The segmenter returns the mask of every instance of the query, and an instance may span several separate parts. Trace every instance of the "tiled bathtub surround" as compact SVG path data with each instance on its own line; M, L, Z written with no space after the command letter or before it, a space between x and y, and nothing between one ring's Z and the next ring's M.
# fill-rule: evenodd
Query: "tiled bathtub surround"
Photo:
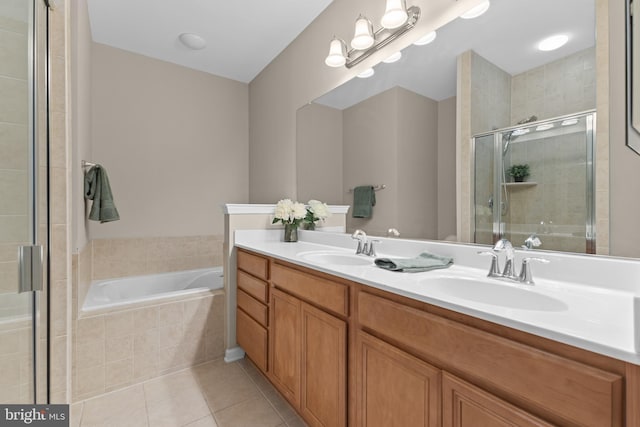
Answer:
M220 291L185 300L160 302L141 308L125 308L96 315L82 316L80 309L92 280L202 268L222 265L222 236L191 236L187 237L163 237L120 239L100 239L91 241L74 258L73 318L74 322L73 401L94 396L170 372L222 356L224 352L224 292Z
M74 371L73 401L81 400L146 380L160 375L221 357L224 352L224 292L217 291L202 297L163 303L141 308L121 310L93 316L81 317L77 322L74 344Z
M100 239L92 240L92 280L101 280L101 279L195 269L222 265L222 250L223 236L191 236L185 237L118 238L114 239Z

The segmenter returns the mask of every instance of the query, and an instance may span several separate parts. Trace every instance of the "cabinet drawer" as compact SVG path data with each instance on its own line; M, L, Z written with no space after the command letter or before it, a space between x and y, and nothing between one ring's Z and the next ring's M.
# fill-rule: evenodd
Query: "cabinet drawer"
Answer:
M260 256L256 255L240 250L239 250L237 254L237 267L251 274L252 275L265 280L268 280L268 260Z
M254 277L244 272L245 271L237 270L237 287L253 297L259 301L266 303L268 302L268 283Z
M358 298L358 319L361 326L370 329L442 368L452 370L521 405L528 405L567 423L594 427L621 426L622 401L622 380L620 376L549 353L464 325L361 291Z
M237 310L236 319L236 332L238 344L242 347L247 355L256 365L260 369L265 373L267 370L267 357L268 351L267 330L241 310Z
M263 326L267 327L268 317L268 313L267 306L258 301L242 290L243 289L238 289L237 294L237 303L238 307L242 309L247 314Z
M348 315L348 286L322 278L274 263L272 266L271 277L272 283L277 287L287 291L299 297L336 313L343 315Z

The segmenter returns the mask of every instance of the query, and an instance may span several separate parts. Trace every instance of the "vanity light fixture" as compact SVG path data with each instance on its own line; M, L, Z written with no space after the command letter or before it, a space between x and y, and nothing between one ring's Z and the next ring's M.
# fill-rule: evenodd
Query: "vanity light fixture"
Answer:
M460 15L460 18L465 19L473 19L478 17L485 13L489 9L490 5L490 0L486 0L478 5L470 9L466 12Z
M181 43L188 48L194 50L198 50L202 49L206 47L206 43L205 39L198 35L193 33L183 33L178 36Z
M423 46L421 45L426 45L432 42L436 39L437 34L436 31L431 31L420 38L413 43L414 45Z
M568 41L569 37L564 34L557 34L559 35L554 35L547 38L538 43L538 49L542 51L550 51L555 50L565 45Z
M368 78L374 75L375 73L374 69L373 68L369 68L358 74L357 75L358 78Z
M396 62L400 60L402 56L402 52L401 51L397 51L397 52L388 57L388 58L382 61L385 63L392 63Z
M412 6L407 9L404 0L387 0L385 13L382 19L383 25L380 29L374 31L371 22L361 14L356 21L354 33L354 37L350 43L352 49L348 51L346 43L335 36L331 42L329 53L325 60L325 64L331 67L341 67L352 68L379 50L383 48L410 30L414 28L421 14L420 7Z

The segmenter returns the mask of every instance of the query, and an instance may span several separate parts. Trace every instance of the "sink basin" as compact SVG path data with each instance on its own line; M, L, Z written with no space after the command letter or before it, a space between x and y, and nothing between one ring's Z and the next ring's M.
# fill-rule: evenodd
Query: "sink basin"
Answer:
M535 286L522 285L506 282L502 283L463 278L444 277L425 280L425 286L444 294L460 299L514 309L540 311L565 311L569 307L561 300L536 292Z
M319 264L332 265L345 265L356 266L373 265L373 258L369 258L345 252L335 251L312 251L310 252L303 252L298 254L299 257L305 260Z

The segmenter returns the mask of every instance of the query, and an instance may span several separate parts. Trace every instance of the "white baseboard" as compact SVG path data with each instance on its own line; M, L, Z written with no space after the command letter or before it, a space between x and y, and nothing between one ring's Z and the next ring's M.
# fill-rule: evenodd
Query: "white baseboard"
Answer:
M224 360L226 363L230 363L241 359L244 358L245 354L244 350L240 347L235 347L228 349L225 351L225 355Z

